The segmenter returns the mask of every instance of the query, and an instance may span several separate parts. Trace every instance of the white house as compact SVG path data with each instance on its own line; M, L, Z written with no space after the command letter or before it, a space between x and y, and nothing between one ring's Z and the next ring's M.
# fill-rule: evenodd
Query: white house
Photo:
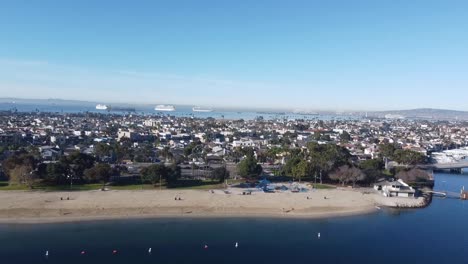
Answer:
M251 147L255 146L255 144L252 140L248 139L240 139L242 140L237 140L233 141L232 145L234 146L232 147Z
M404 182L404 181L400 179L396 181L387 182L389 181L382 181L374 184L374 189L381 192L385 197L404 197L408 198L411 197L411 198L415 197L416 191L416 190Z

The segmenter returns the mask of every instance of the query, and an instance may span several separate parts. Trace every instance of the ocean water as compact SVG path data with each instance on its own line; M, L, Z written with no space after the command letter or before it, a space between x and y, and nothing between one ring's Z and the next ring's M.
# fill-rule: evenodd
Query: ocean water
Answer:
M459 200L435 198L432 204L425 209L403 210L384 209L378 213L360 216L330 219L313 220L301 219L170 219L105 221L76 223L25 225L18 224L0 225L0 263L135 263L316 263L457 263L468 263L468 256L466 252L468 245L468 202ZM436 174L436 189L458 191L463 185L468 186L468 175ZM148 248L152 248L152 254L148 253ZM49 257L45 256L45 251L49 251Z
M288 112L256 112L251 110L241 111L216 109L212 112L193 112L191 107L184 106L176 108L176 111L170 112L159 112L154 110L154 106L136 106L134 113L144 115L154 115L159 114L180 117L212 118L219 119L237 119L252 120L260 116L267 120L278 119L298 119L311 120L315 119L328 120L334 119L339 120L343 120L356 119L361 117L346 115L323 115L309 114L305 115ZM0 111L5 111L16 110L20 112L34 112L71 113L83 113L87 112L96 113L109 113L106 111L96 110L94 104L89 104L77 105L48 103L39 104L0 102ZM110 112L113 113L119 113L123 114L124 112Z

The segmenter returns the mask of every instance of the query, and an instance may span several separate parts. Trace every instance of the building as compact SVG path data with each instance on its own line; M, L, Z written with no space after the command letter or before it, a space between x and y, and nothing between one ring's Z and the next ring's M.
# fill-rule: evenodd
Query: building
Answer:
M374 185L374 189L380 192L386 197L397 197L414 198L416 195L416 190L410 186L400 179L396 181L381 181L375 184Z
M254 141L250 139L240 139L242 140L237 140L232 142L233 147L254 147L255 145Z
M120 141L124 138L127 138L133 141L138 139L138 135L139 136L137 133L130 131L119 131L118 134L118 141Z

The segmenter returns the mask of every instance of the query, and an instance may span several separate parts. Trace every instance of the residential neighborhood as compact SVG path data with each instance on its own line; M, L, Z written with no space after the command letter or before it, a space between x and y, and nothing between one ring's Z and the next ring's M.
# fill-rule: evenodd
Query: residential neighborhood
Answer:
M94 158L96 162L120 168L120 175L138 175L142 168L155 164L179 166L181 175L177 177L204 179L211 177L213 168L225 167L231 178L245 177L249 175L240 175L238 163L251 154L257 164L262 165L261 176L290 176L297 180L301 177L317 177L318 173L332 173L333 166L326 171L322 168L309 168L300 173L294 167L300 163L294 161L295 157L299 157L313 164L315 159L310 154L311 145L317 149L321 146L334 146L345 152L347 161L336 166L349 163L358 168L362 162L377 160L383 162L384 168L389 170L389 165L414 165L435 162L431 157L432 153L453 149L464 148L468 142L468 130L466 122L363 118L335 119L284 119L266 120L260 116L252 120L205 119L190 117L177 117L165 115L111 114L85 113L19 113L3 112L0 116L0 135L1 157L3 161L21 150L36 154L37 162L50 167L62 159L74 153L81 153ZM375 175L373 181L381 177Z

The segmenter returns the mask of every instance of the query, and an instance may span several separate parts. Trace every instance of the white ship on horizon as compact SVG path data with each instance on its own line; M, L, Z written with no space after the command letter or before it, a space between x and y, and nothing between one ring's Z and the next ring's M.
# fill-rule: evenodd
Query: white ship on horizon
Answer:
M196 106L197 107L193 107L192 110L194 112L213 112L213 109L211 108L207 108Z
M170 105L157 105L155 108L156 111L174 111L176 110L174 106Z
M97 104L96 107L97 110L108 110L108 106L103 104Z

